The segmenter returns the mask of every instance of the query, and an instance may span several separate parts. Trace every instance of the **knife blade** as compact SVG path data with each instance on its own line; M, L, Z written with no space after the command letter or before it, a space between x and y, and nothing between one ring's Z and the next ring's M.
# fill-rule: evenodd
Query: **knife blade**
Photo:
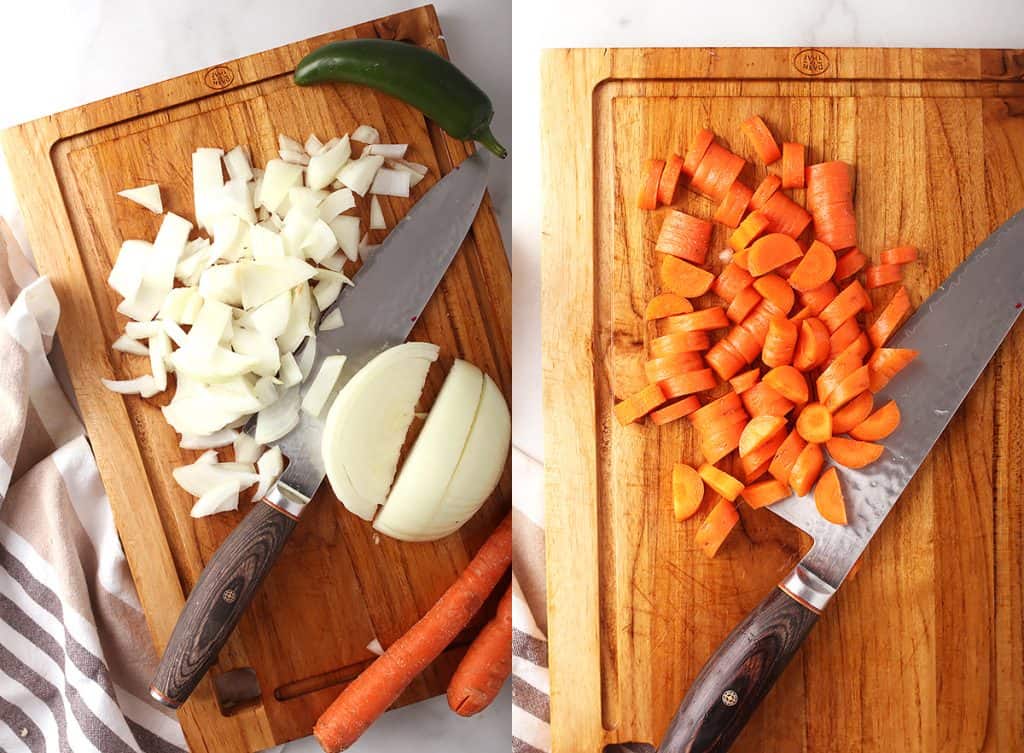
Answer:
M347 357L335 390L339 390L361 367L385 349L404 342L472 226L486 188L487 164L482 152L476 152L431 188L392 230L382 245L368 258L354 278L354 286L345 289L336 303L345 325L308 341L305 347L316 347L310 374L314 376L325 358L338 353ZM325 476L320 449L322 420L300 411L299 423L277 444L289 462L281 478L228 536L205 567L183 608L150 686L151 697L174 709L186 700L219 653Z
M834 525L819 517L812 496L789 498L768 508L812 536L814 544L794 570L734 629L707 662L683 700L658 749L662 753L724 753L793 656L825 607L871 540L1024 309L1024 210L1015 214L978 246L922 305L885 347L917 349L919 356L878 394L881 401L896 399L903 417L899 428L886 438L883 457L863 470L839 469L849 522L846 526Z

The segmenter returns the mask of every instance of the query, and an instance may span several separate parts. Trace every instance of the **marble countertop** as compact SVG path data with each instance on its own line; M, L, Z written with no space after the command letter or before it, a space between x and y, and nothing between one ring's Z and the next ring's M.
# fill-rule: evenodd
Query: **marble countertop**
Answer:
M272 47L414 7L417 0L366 0L360 3L308 0L288 4L267 0L180 0L174 3L134 2L127 0L38 0L4 7L4 40L0 51L0 124L1 128ZM494 753L508 751L511 722L511 692L508 686L489 710L467 721L452 715L443 696L389 713L350 749L355 753L405 753L410 750L456 753ZM452 57L492 98L496 111L494 133L511 150L510 36L511 8L507 0L434 0ZM506 222L511 210L511 170L508 162L491 161L490 191L499 219ZM19 240L26 242L7 172L0 155L0 215L9 219ZM319 753L320 747L311 738L274 749L274 753Z

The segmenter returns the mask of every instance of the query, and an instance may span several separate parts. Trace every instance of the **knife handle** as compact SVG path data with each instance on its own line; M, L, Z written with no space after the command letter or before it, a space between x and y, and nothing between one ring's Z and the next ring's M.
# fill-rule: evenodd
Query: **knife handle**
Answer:
M276 488L254 507L224 541L204 568L177 621L150 686L150 696L170 708L178 708L188 697L213 663L294 529L304 506L291 502Z
M725 753L729 748L761 701L772 687L817 621L820 611L809 608L808 602L800 601L784 588L792 577L776 588L731 632L704 666L681 703L658 749L658 753Z

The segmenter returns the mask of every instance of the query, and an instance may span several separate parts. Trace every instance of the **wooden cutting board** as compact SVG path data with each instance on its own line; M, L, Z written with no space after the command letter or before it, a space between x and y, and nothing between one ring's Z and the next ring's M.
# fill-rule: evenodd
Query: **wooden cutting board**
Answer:
M710 126L734 151L754 157L738 126L748 116L761 113L779 138L809 144L808 160L843 159L855 165L860 247L874 259L886 248L904 242L920 247L922 258L905 273L913 303L919 304L989 232L1024 205L1024 51L825 49L698 49L549 50L542 62L544 203L543 246L544 391L552 735L555 753L598 753L604 744L620 741L658 742L684 693L718 643L796 562L807 545L801 534L767 511L741 509L741 524L713 562L697 551L692 540L702 515L680 524L671 515L669 476L672 463L700 457L686 420L658 429L648 423L621 428L611 418L612 404L642 386L645 347L644 304L657 290L653 245L664 212L636 209L643 159L683 151L697 128ZM1024 739L1024 442L1018 425L1024 412L1024 326L1010 334L869 549L861 570L843 589L732 750L739 752L1018 751ZM687 191L678 202L689 211L709 218L715 207ZM766 172L758 163L743 175L753 186ZM724 248L725 229L716 225L714 248Z
M352 86L295 87L290 78L295 65L305 54L329 40L380 36L408 41L447 54L434 8L427 6L233 61L9 129L2 137L36 258L53 283L62 306L59 334L121 538L158 651L162 651L187 594L212 553L251 505L245 501L238 512L195 521L188 514L193 500L172 482L171 468L194 460L198 453L182 451L158 410L159 399L123 398L102 388L99 377L125 378L146 370L140 360L109 350L125 320L114 312L118 299L104 282L123 238L153 238L161 218L114 195L120 189L152 182L161 184L166 209L193 218L190 154L196 147L249 145L260 164L276 154L278 132L303 140L311 131L326 139L367 122L380 129L383 142L409 143L409 158L429 165L430 175L414 192L415 199L468 154L468 146L450 138L411 107L365 88ZM325 484L210 674L248 667L255 671L262 693L250 706L221 710L208 678L179 713L193 752L253 751L309 734L317 715L373 656L365 647L376 636L386 647L416 621L446 589L508 508L512 485L508 471L490 502L460 533L433 544L406 544L375 536L370 526L343 510ZM410 338L441 344L444 372L456 356L468 359L494 377L507 396L511 388L510 270L488 198L472 230ZM401 704L443 693L469 633L405 692ZM412 200L383 199L389 228L411 207ZM423 404L431 402L443 378L442 369L432 371Z

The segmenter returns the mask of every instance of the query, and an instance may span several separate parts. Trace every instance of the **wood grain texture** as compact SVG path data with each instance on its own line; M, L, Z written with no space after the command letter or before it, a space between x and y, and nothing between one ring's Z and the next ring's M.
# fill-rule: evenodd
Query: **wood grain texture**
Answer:
M171 468L194 460L198 453L182 450L157 409L162 401L117 396L101 387L99 377L126 378L148 368L138 360L108 349L125 319L115 313L117 297L104 282L123 238L153 238L160 219L115 195L122 188L153 182L161 184L166 209L192 217L190 154L197 147L248 144L260 163L276 155L279 131L303 140L310 131L325 137L368 123L380 128L382 141L409 143L409 156L431 169L416 196L465 158L472 146L451 139L410 106L366 88L342 85L299 88L290 83L293 66L309 51L330 40L373 36L411 41L447 55L435 10L427 6L236 60L12 128L0 134L37 261L53 283L62 307L59 335L120 535L158 652L164 649L184 600L207 560L249 509L195 521L188 514L193 500L172 482ZM255 751L308 734L317 716L373 655L365 647L375 636L387 647L433 605L506 512L512 491L509 469L485 508L457 534L432 544L406 544L375 536L369 525L345 512L325 485L314 500L210 673L214 675L239 667L253 667L261 684L261 703L224 715L209 680L203 681L178 714L193 752ZM470 233L410 336L442 345L441 369L431 370L423 404L431 403L453 358L463 357L483 368L509 396L511 384L510 270L488 197ZM463 650L458 645L431 666L399 700L405 704L443 692ZM411 207L412 200L381 199L389 228Z
M808 162L842 158L856 165L859 245L872 259L899 242L919 246L922 258L905 272L913 303L920 303L990 231L1024 205L1024 52L999 50L799 49L552 50L542 65L544 388L552 732L555 753L589 753L615 741L658 742L690 684L719 643L797 561L809 542L772 514L743 508L738 529L714 561L707 561L692 542L701 515L682 525L671 516L671 463L698 457L697 444L685 421L659 428L647 425L618 426L611 418L611 405L642 385L647 332L642 307L658 290L652 248L665 210L642 212L635 207L643 158L684 151L691 134L705 125L752 163L741 177L753 186L765 173L738 127L747 116L760 113L780 138L808 144ZM858 574L839 594L731 750L916 752L1014 750L1024 738L1024 552L1021 545L1024 448L1017 426L1024 404L1020 360L1024 352L1024 331L1019 326L1008 338L874 541ZM684 190L677 206L709 218L715 205ZM724 248L725 229L717 226L712 248ZM871 292L882 303L891 290Z

